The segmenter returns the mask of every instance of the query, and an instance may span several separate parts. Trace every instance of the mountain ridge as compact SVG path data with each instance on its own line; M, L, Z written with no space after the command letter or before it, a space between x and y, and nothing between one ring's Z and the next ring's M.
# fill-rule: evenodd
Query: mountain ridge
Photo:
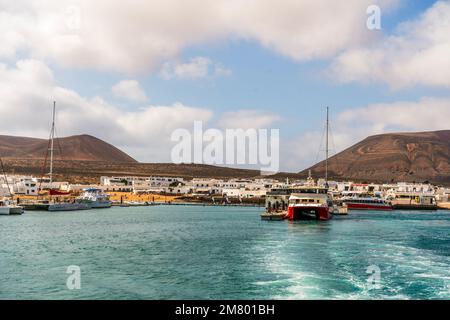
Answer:
M83 134L81 135L76 135L60 138L55 138L54 143L54 154L55 160L101 161L119 163L137 163L137 161L127 154L114 146L100 139L90 135ZM49 146L48 139L44 139L18 136L0 135L0 156L7 159L45 159L48 155Z
M331 179L383 182L395 182L399 181L414 182L428 181L438 183L450 183L450 130L441 130L437 131L413 132L386 133L370 136L342 151L329 159L329 175ZM310 169L313 176L324 176L326 162L322 161L300 172L300 176L306 176Z
M450 185L450 130L441 130L428 132L405 132L381 134L370 136L342 151L329 159L329 179L348 180L358 182L421 182L428 181L439 184ZM260 172L256 170L211 166L198 164L140 163L111 144L90 135L76 135L55 140L55 172L60 178L75 182L82 181L94 183L103 175L137 175L141 176L156 175L180 176L188 178L252 178L261 177ZM0 155L4 160L7 172L37 175L41 174L49 141L45 139L0 135ZM283 180L287 178L305 178L310 170L315 178L325 177L324 160L298 173L283 172L267 177ZM62 156L58 152L61 144Z

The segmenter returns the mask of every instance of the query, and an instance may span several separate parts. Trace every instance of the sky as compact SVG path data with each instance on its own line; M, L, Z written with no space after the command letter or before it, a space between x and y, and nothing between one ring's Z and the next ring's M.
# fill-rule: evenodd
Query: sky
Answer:
M323 158L322 134L325 121L325 107L330 107L333 153L339 152L369 135L400 131L423 131L449 129L450 109L450 1L378 0L349 0L344 2L327 0L185 0L132 0L127 2L110 0L86 1L79 0L0 1L0 109L3 119L0 134L48 138L52 103L56 99L58 136L91 134L117 146L137 159L146 162L171 162L171 133L178 128L192 129L194 121L202 121L205 128L280 129L280 170L295 172L302 170ZM367 8L372 5L380 7L381 29L371 30L367 26Z

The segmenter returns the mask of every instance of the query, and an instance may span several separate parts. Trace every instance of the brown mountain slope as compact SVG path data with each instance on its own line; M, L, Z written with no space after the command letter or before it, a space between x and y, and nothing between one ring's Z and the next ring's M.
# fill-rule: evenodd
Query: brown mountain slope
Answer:
M125 153L113 146L99 139L89 135L78 135L68 137L55 139L54 144L55 154L55 160L102 161L116 163L136 163L136 161ZM48 140L44 139L29 138L25 137L5 136L0 135L0 156L7 159L44 159L47 153L48 147Z
M178 165L169 163L139 163L115 147L97 138L85 135L63 138L55 140L55 150L54 173L56 179L73 183L98 183L100 176L126 175L147 176L153 175L176 176L188 178L251 178L260 177L260 171L198 164L182 164ZM11 174L22 174L39 176L48 171L49 164L48 160L44 167L45 154L48 147L48 141L44 139L26 138L0 135L0 155L3 159L5 171ZM62 157L60 150L61 145Z
M437 183L450 184L450 130L443 131L412 133L396 133L371 136L329 159L329 174L332 179L349 179L357 181L376 181L380 182L401 181L414 181L419 182L428 181ZM315 177L324 176L325 168L325 162L323 161L301 172L301 176L306 176L309 169Z

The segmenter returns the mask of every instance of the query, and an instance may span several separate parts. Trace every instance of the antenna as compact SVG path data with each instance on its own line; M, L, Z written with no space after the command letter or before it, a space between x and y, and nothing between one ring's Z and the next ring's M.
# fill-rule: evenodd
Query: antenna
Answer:
M54 146L55 126L55 117L56 107L56 103L54 100L53 106L52 121L52 125L50 137L51 141L50 150L50 170L49 174L50 178L50 188L51 188L53 180L53 158Z
M325 180L327 186L328 184L328 167L329 149L329 107L326 107L326 151L325 170Z

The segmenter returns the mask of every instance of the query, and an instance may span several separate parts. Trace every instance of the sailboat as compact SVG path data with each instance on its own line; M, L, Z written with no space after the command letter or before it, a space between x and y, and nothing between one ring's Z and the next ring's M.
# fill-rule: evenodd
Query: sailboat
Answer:
M50 136L50 170L49 174L50 184L50 188L49 192L50 196L57 195L67 195L71 193L65 192L58 189L53 188L53 166L54 150L55 128L56 104L56 102L53 103L52 124ZM49 204L47 208L48 211L65 211L86 210L91 207L84 203L79 203L75 201L65 202L60 202L56 203L52 201Z
M0 215L21 215L24 211L23 207L19 206L14 203L13 197L8 181L6 172L5 172L2 158L0 156L0 161L1 167L10 197L10 199L5 198L2 200L0 200Z
M291 193L289 199L287 219L292 221L297 220L313 220L326 221L332 218L333 204L328 192L328 168L329 146L328 140L329 132L329 109L327 106L326 135L326 149L325 172L325 186L323 187L309 185L301 187L295 189L295 192Z

